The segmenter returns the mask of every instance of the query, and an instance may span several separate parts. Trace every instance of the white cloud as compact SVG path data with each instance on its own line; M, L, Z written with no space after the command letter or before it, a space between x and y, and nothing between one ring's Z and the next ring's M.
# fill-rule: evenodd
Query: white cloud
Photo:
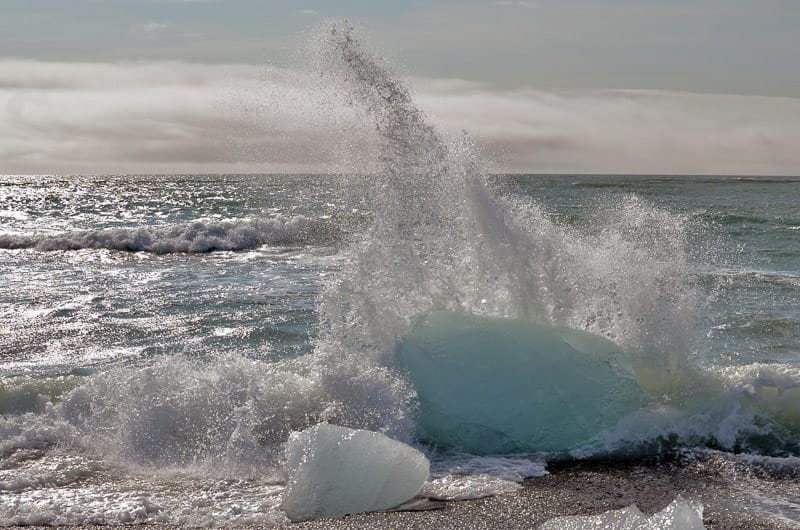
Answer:
M419 103L447 129L469 129L513 171L537 171L654 173L793 174L800 172L800 153L793 147L800 142L800 99L718 95L652 91L589 91L556 93L530 90L500 92L468 85L462 90L430 88L421 83Z
M320 172L346 169L364 163L358 153L370 150L373 129L360 110L333 103L337 99L316 87L316 78L284 69L246 65L213 65L176 62L79 63L0 60L0 173L211 172ZM498 160L501 169L516 171L799 174L800 167L800 99L709 95L648 91L543 92L530 90L500 91L478 83L443 79L412 79L418 103L442 131L455 133L466 128Z
M335 143L324 138L341 111L320 113L309 90L308 80L285 70L242 65L206 65L175 62L132 63L59 63L0 60L0 172L78 172L287 171L321 170L334 160Z
M309 16L318 16L320 13L318 11L311 9L301 9L298 14Z

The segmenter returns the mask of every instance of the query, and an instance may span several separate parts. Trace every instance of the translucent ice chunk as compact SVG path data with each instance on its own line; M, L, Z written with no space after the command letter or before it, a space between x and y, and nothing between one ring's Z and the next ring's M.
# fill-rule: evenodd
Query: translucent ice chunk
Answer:
M422 453L407 445L376 432L358 430L327 424L319 424L301 432L292 433L286 447L288 478L281 507L291 520L298 521L324 517L334 517L357 513L384 510L395 507L414 497L420 490L429 475L429 461Z
M617 346L604 338L576 330L533 324L522 320L494 318L440 311L420 316L413 328L397 345L397 358L417 392L420 406L418 425L421 438L442 447L478 454L547 451L567 451L581 446L640 406L642 394L632 373L624 367Z
M702 518L703 509L702 505L690 503L678 496L673 502L661 511L649 517L645 515L634 505L618 510L611 510L598 515L590 516L568 516L551 519L538 528L542 530L595 530L599 529L620 530L701 530L705 529Z

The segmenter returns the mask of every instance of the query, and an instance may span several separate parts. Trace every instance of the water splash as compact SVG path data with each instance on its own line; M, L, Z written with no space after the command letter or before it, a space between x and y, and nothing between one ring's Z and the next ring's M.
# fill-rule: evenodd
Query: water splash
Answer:
M755 396L744 395L749 375L732 382L714 371L701 369L695 360L703 345L703 314L713 290L702 284L692 259L708 251L698 244L696 219L657 207L634 193L611 199L598 197L595 210L583 227L560 224L535 200L509 196L487 175L479 152L466 133L456 138L444 137L414 103L410 90L398 81L384 61L364 49L350 25L343 23L325 29L320 62L325 83L335 86L349 104L361 107L373 121L378 139L377 169L365 185L364 176L353 179L352 189L360 190L374 210L373 224L351 248L342 271L328 287L320 308L322 328L316 354L329 368L326 373L342 375L334 366L351 365L355 375L377 370L387 379L400 381L401 394L384 395L387 417L373 423L404 433L410 417L409 390L395 371L395 346L418 315L440 310L510 318L586 331L612 340L626 353L639 385L652 402L642 413L619 427L596 450L604 454L633 446L646 449L648 440L677 435L682 442L719 444L730 449L759 446L751 426L766 422L775 439L787 438L769 397L773 387L760 385ZM731 420L695 428L703 418L717 418L727 409ZM648 425L646 437L637 422L643 417ZM612 441L623 430L626 443ZM705 438L679 434L702 431Z
M351 252L349 264L328 291L321 312L332 337L349 350L362 352L367 343L376 355L386 357L415 315L434 310L448 310L526 319L535 323L564 325L606 336L631 351L679 362L691 348L690 333L703 301L689 273L686 235L689 219L674 216L632 195L597 212L598 232L584 234L555 223L540 205L503 196L486 175L477 149L466 134L454 139L445 138L415 105L409 90L397 80L382 60L365 51L348 24L338 24L327 30L322 75L342 85L349 101L364 108L372 118L380 140L379 167L366 192L375 212L375 223Z

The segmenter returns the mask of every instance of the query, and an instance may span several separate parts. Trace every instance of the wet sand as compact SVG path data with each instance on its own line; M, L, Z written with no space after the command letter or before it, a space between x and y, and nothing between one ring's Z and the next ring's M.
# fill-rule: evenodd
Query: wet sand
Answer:
M709 469L703 465L682 466L678 464L650 465L615 463L575 462L550 466L548 475L526 481L522 490L512 494L470 501L431 503L430 510L363 514L337 519L311 521L289 525L293 529L358 529L373 528L396 529L472 529L533 528L551 518L566 515L590 515L635 504L645 513L650 514L663 509L680 494L686 499L700 500L704 505L704 525L709 529L766 530L800 528L796 525L760 515L749 507L739 484L714 469ZM800 503L800 484L794 479L759 478L762 487L769 489L775 487L784 492L794 489Z
M704 525L711 530L775 530L798 529L800 525L783 521L759 512L758 499L777 499L798 504L791 516L796 519L800 511L800 477L754 471L753 467L743 466L739 469L720 459L711 458L694 462L645 465L625 462L580 462L551 463L545 476L527 480L522 489L515 493L475 500L445 502L417 499L415 510L361 514L335 519L323 519L284 525L287 530L320 529L507 529L532 528L554 517L568 515L591 515L636 504L644 513L651 514L663 509L679 495L688 500L700 500L704 506ZM136 528L176 529L176 525L145 525ZM71 528L90 529L99 526L81 525Z

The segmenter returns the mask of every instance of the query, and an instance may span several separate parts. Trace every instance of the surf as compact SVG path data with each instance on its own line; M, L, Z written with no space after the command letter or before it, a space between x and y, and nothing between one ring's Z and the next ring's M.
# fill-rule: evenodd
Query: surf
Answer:
M277 216L270 219L237 219L223 220L199 219L192 222L162 226L109 229L68 233L57 235L34 235L0 234L0 249L33 249L39 251L71 251L89 249L102 249L129 252L143 252L161 255L177 253L205 253L215 251L237 251L257 248L261 246L299 245L315 243L335 243L342 235L333 223L298 215L294 216Z

